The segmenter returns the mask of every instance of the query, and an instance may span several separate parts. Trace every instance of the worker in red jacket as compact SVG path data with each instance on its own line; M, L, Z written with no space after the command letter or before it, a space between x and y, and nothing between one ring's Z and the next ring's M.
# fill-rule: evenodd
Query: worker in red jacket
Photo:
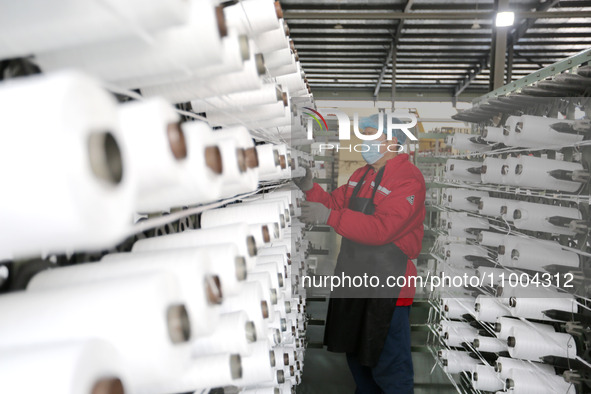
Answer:
M410 162L408 154L401 152L407 136L400 130L393 130L392 139L388 141L386 116L373 115L362 119L359 125L364 134L375 134L380 130L383 134L376 140L363 141L367 147L361 155L368 164L355 171L346 184L329 194L312 181L312 174L308 169L306 176L296 180L296 184L305 192L307 201L302 206L301 222L312 224L328 224L343 237L334 275L376 275L381 282L377 288L332 290L327 316L324 343L329 351L346 353L348 364L357 386L356 393L372 393L405 394L413 392L413 368L410 347L410 334L409 313L415 292L414 283L403 280L417 274L416 268L411 260L418 257L422 246L426 187L421 171ZM397 286L384 285L387 277L400 278ZM380 117L383 125L379 127Z

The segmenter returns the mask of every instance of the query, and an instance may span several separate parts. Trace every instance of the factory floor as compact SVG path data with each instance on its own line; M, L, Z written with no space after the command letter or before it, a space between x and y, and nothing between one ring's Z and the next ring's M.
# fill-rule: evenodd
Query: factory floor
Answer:
M346 360L343 354L330 353L324 348L319 347L322 342L324 327L322 323L326 316L328 302L321 300L328 295L325 291L316 289L308 289L307 294L308 300L316 300L307 302L307 312L315 324L309 324L307 328L307 338L309 346L306 352L302 382L297 389L297 393L304 394L351 394L355 392L355 384L348 368ZM433 357L425 348L427 333L422 327L427 320L428 304L422 300L416 300L411 310L411 343L413 351L413 362L415 377L415 394L449 394L457 392L439 367L433 368L435 364ZM331 230L330 232L309 232L309 238L315 249L324 249L329 253L325 255L314 255L318 260L316 275L331 275L333 271L340 246L339 236Z

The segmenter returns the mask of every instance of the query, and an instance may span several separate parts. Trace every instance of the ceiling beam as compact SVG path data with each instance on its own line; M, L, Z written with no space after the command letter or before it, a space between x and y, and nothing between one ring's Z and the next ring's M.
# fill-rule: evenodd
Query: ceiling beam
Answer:
M400 12L366 12L362 13L346 12L290 12L286 11L283 18L287 20L291 19L326 20L330 19L345 20L398 20L413 19L428 20L483 19L490 20L495 17L495 13L487 11L453 12L414 12L410 13ZM556 19L571 18L591 18L591 11L586 11L572 10L570 11L556 11L552 12L540 11L515 11L515 18L524 19L552 18Z
M376 98L379 93L380 87L388 67L389 60L392 58L392 54L393 54L396 48L396 45L395 40L392 40L389 52L386 56L384 61L374 90L373 95Z
M401 4L396 4L363 2L359 1L350 3L342 1L328 1L320 2L313 0L309 1L296 3L292 2L283 2L282 7L284 11L306 10L315 9L342 11L366 11L370 10L374 11L402 11L403 8ZM446 3L438 3L430 1L431 2L417 3L414 7L415 10L426 11L474 11L474 2L456 3L452 2ZM591 1L587 0L573 0L569 1L560 1L560 8L574 8L587 7L591 6ZM516 11L529 11L529 4L515 4L511 7ZM484 11L493 10L493 3L488 3L484 4L480 3L478 9Z
M481 58L479 63L477 64L474 72L469 71L461 83L458 84L455 89L453 95L456 97L463 92L479 73L483 71L487 66L490 60L490 52ZM524 20L510 35L509 40L514 46L518 41L535 22L536 17ZM550 14L554 14L554 12L546 12L551 8L560 2L560 0L548 0L538 5L536 13Z
M336 33L340 30L340 32L345 32L349 29L383 29L388 30L392 28L391 23L387 21L381 22L374 22L370 24L353 21L349 20L340 22L343 27L343 29L334 29L335 22L331 21L317 20L308 20L302 21L296 20L292 20L289 25L292 33L300 32L311 29L319 29L332 30ZM409 30L419 30L436 29L437 31L444 30L462 30L471 29L473 21L453 23L441 23L433 20L417 22L419 21L409 20L416 23L409 23L404 27ZM545 29L578 28L589 28L589 24L582 22L567 22L569 23L548 20L543 23L536 24L536 28ZM483 30L491 29L493 25L490 20L478 22Z
M378 96L381 85L383 81L388 68L388 65L391 60L396 57L397 45L401 37L404 24L404 20L400 19L397 24L396 31L393 35L391 44L389 52L385 57L381 71L373 93L374 98ZM404 8L403 13L409 13L415 0L407 0ZM392 72L393 76L395 74L395 70L393 68ZM393 61L392 67L394 68L396 66Z

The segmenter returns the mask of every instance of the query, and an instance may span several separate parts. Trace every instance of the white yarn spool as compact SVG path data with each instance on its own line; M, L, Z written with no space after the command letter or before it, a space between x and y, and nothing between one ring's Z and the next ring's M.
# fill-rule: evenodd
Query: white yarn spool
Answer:
M222 39L221 60L210 65L197 68L186 69L184 72L174 71L147 75L133 76L116 81L118 86L129 89L144 88L148 86L164 84L182 81L189 78L200 78L204 80L220 74L236 72L242 70L244 61L250 57L250 43L247 36L238 34L234 31L229 31L227 36Z
M285 279L284 275L283 270L279 271L276 263L272 262L272 263L261 264L257 264L250 272L249 270L249 275L256 273L264 273L268 274L271 280L271 284L274 289L279 292L284 288L285 284Z
M479 206L479 214L494 217L498 217L500 216L504 218L508 221L513 221L512 213L517 202L516 200L513 200L501 198L487 197L482 197Z
M275 286L268 272L249 272L249 282L259 284L261 287L263 299L269 307L268 314L268 321L274 320L276 315L274 305L277 305L279 292ZM267 327L262 327L257 331L261 338L262 338Z
M525 360L538 361L545 356L554 356L575 359L577 355L576 344L573 337L569 334L556 332L552 333L547 332L541 333L521 327L512 327L509 332L509 336L507 340L511 357Z
M264 120L252 121L245 121L243 125L249 128L249 129L254 130L258 133L260 139L267 140L277 141L278 137L277 128L290 125L295 122L300 122L301 116L296 117L292 113L290 109L286 107L283 116Z
M92 44L36 54L35 60L45 72L65 68L74 68L83 70L104 80L113 82L143 76L177 73L187 74L191 69L219 63L222 59L222 44L213 3L196 0L189 1L188 23L154 33L149 41L135 37L126 39L96 42ZM144 8L143 3L138 2L134 9ZM208 40L196 40L195 37L208 37ZM105 25L100 29L108 29Z
M276 346L282 343L282 337L280 329L272 327L269 325L267 329L267 334L265 338L267 339L272 346Z
M508 299L512 297L515 298L549 298L553 297L558 298L567 298L572 296L567 293L561 292L551 288L545 288L541 286L528 285L525 281L524 283L513 280L513 283L501 287L498 290L499 295L504 299ZM504 281L509 282L508 278Z
M195 230L189 229L182 232L155 237L147 238L136 241L132 248L132 252L144 252L173 249L203 247L232 244L237 248L239 255L245 259L247 263L247 268L253 267L255 263L255 258L257 251L254 238L251 234L249 227L243 223L236 223L232 225L220 226Z
M222 290L212 283L213 277L207 273L210 262L208 256L196 249L185 249L183 250L154 252L150 253L120 253L105 255L100 263L86 263L42 271L33 277L27 286L27 290L36 292L52 290L87 284L98 284L102 282L125 277L129 278L152 273L165 272L171 273L177 279L184 303L186 305L191 323L191 332L193 337L210 334L215 328L219 316L213 305L221 301L221 296L215 295Z
M576 208L565 207L519 201L514 207L513 216L513 221L516 228L526 230L546 232L550 233L567 235L571 236L576 235L576 232L568 227L561 227L551 224L547 219L553 216L559 216L574 219L572 220L582 219L582 213Z
M503 264L506 266L538 271L544 271L544 267L550 265L558 265L568 267L579 268L580 263L578 254L574 252L563 250L558 242L524 238L525 237L510 237L504 243L505 249L503 257Z
M282 298L275 307L275 309L280 317L284 319L290 314L294 308L292 305L293 300L287 300L284 298ZM285 291L280 294L284 297L286 296Z
M466 211L470 211L474 212L478 211L478 204L469 201L467 197L488 197L489 193L487 192L468 189L454 188L449 188L444 190L442 204L443 205L453 209Z
M190 367L176 380L171 388L166 392L187 392L207 388L233 385L241 376L242 360L239 354L232 354L223 353L204 356L192 359ZM160 387L153 387L152 392L162 392Z
M122 142L124 143L129 156L129 170L132 175L135 190L138 196L162 188L179 185L180 164L187 155L183 132L178 125L180 118L174 108L165 101L157 98L144 101L137 101L124 104L119 107L119 120L121 127Z
M444 247L445 260L450 264L460 267L462 266L466 267L470 267L472 263L465 258L465 256L477 256L481 257L488 258L488 252L485 248L475 245L471 245L460 243L451 243Z
M282 16L281 7L273 1L265 0L249 0L233 5L224 8L224 13L227 25L236 29L243 34L254 35L279 28L279 20Z
M269 69L278 67L288 65L292 63L292 53L290 48L285 48L265 54L265 64Z
M447 227L447 231L450 236L460 237L465 238L476 239L478 235L470 233L465 230L470 229L489 229L490 225L487 219L465 215L457 214L450 214L448 217Z
M448 159L446 163L444 177L449 180L462 181L476 183L480 183L481 179L480 174L475 174L468 172L469 168L477 167L481 167L482 163L477 161L465 160L452 159Z
M239 294L247 276L247 268L248 264L245 257L242 256L238 248L234 244L229 243L225 244L207 245L199 246L196 248L206 256L210 263L207 268L207 272L218 277L221 286L222 292L225 296L231 296ZM150 251L145 254L154 254L158 252ZM163 249L161 253L165 254L168 250ZM184 250L184 247L179 250Z
M487 391L491 391L502 390L505 385L504 383L496 373L493 367L486 365L475 365L472 370L472 386L477 390Z
M467 323L463 322L453 321L448 321L442 320L440 330L443 341L447 346L452 347L459 347L465 342L471 343L476 338L478 334L478 330Z
M253 224L263 222L275 222L280 224L280 229L285 228L286 224L285 219L285 214L281 210L279 204L271 202L264 204L233 204L224 208L214 209L203 212L201 216L201 224L202 228L210 228L226 224L227 225L239 222Z
M534 373L540 373L553 375L555 374L555 370L553 366L546 364L516 359L505 357L500 357L496 359L495 369L503 380L507 379L510 375L512 370L521 371L526 371Z
M289 239L278 239L271 242L271 246L261 249L261 254L265 254L264 253L263 249L265 250L269 248L277 247L281 247L285 250L287 250L286 254L288 257L291 255L292 249L292 241ZM302 250L304 250L307 248L306 244L299 245ZM310 242L308 241L303 239L302 243L306 242Z
M482 135L482 138L487 141L492 142L497 142L497 143L506 141L503 135L503 128L499 127L487 126L484 131Z
M289 210L290 215L293 215L294 211L295 205L297 205L296 197L289 191L281 192L283 191L274 191L272 192L259 194L249 199L245 199L244 201L272 201L279 200L283 201ZM301 231L300 227L295 228L299 231Z
M503 127L503 133L504 139L503 143L508 146L519 146L516 138L516 134L515 130L518 124L521 120L521 117L515 116L509 116L505 122L505 124Z
M283 76L297 72L302 69L299 61L296 60L299 58L292 54L289 64L277 67L269 68L268 73L273 77L278 77ZM298 97L307 93L307 88L304 81L302 89L298 91L290 90L291 96Z
M125 369L121 362L121 358L114 347L106 342L98 340L64 342L13 348L4 348L0 356L0 377L3 389L7 392L18 394L47 392L52 393L73 394L103 392L107 394L114 392L121 392L128 389L128 384ZM35 373L35 378L31 378L31 373ZM99 391L101 387L106 391Z
M268 222L264 224L270 229L271 241L271 246L275 242L279 241L283 241L282 236L282 232L279 225L279 222Z
M226 128L220 130L216 130L213 135L221 141L228 139L233 139L238 147L241 151L234 156L238 158L238 173L233 180L226 178L222 186L222 196L229 197L239 194L251 192L256 190L258 185L258 155L251 136L247 129L241 126ZM241 163L241 156L244 155L244 164ZM241 168L245 168L244 172L240 172Z
M503 173L502 175L503 168L504 163L505 165L505 160L500 158L492 157L486 157L483 161L480 174L482 183L486 183L499 184L503 183Z
M267 325L267 321L270 317L272 306L270 302L266 300L263 291L262 284L255 282L246 282L243 287L240 295L225 298L220 308L220 312L225 313L243 311L247 314L249 321L253 322L256 328L257 338L264 338L266 335Z
M219 110L209 110L207 113L207 119L210 124L215 125L228 126L241 124L245 122L254 122L283 116L285 113L285 106L283 101L280 101L272 103L245 107L240 110L233 110L229 111L225 109Z
M279 166L275 166L274 168L270 167L268 171L265 172L261 171L260 179L264 181L278 181L276 180L291 178L290 169L288 166L288 161L286 155L285 149L281 150L281 145L274 145L272 149L278 153L276 153L278 160ZM285 120L290 121L288 116Z
M279 22L280 27L276 29L270 30L257 35L253 38L259 51L264 54L284 48L289 46L288 37L286 37L286 26L285 22L282 18Z
M284 265L287 265L290 254L290 248L287 244L291 245L291 239L287 239L280 242L273 242L271 246L263 247L259 252L258 257L267 256L272 256L281 260Z
M284 172L288 172L288 169L290 164L288 158L288 152L287 145L284 143L280 143L276 145L275 144L275 148L278 152L280 157L280 166L283 171ZM282 161L285 160L285 162Z
M513 267L514 262L512 260L512 255L511 257L512 250L516 248L522 237L510 235L505 235L502 240L498 246L498 252L497 259L500 264L506 267ZM546 241L539 239L534 240L541 245Z
M289 204L286 199L279 198L275 199L261 199L249 202L248 201L244 201L245 204L252 205L266 206L274 210L277 208L280 213L284 217L286 224L284 228L281 228L280 235L283 238L287 239L291 239L291 234L290 227L292 220Z
M285 316L285 314L282 315L280 311L276 307L275 305L274 309L276 309L275 318L271 321L268 322L268 331L274 331L274 333L279 332L278 337L276 342L274 337L272 339L275 344L284 343L283 339L287 333L288 326L288 322L286 318L281 316ZM283 303L285 301L281 300L278 305Z
M571 313L578 311L578 306L576 300L572 295L553 293L553 294L549 292L548 298L534 298L518 297L514 298L513 305L510 309L513 316L531 319L546 320L552 320L542 313L543 311L553 309Z
M247 174L248 170L246 163L246 152L236 138L230 134L221 135L214 133L221 153L223 173L222 176L222 186L221 197L230 197L235 195L231 189L228 195L223 185L240 185L248 183L253 183L253 178L251 174ZM254 188L256 191L256 183Z
M277 83L281 85L283 90L289 91L292 97L297 97L301 95L296 94L298 90L306 89L304 78L304 74L299 64L300 63L296 64L297 71L286 75L280 75L275 77Z
M516 174L515 170L516 166L521 162L519 157L508 156L502 166L501 171L501 183L504 185L516 186L520 186L520 185L516 178Z
M140 1L109 1L105 4L89 1L63 0L53 7L48 7L45 2L37 0L25 0L4 8L0 20L0 35L4 38L0 47L0 59L19 57L70 47L84 46L91 43L117 40L134 36L140 31L155 31L186 23L189 7L188 2L180 0L170 1L159 0L146 4Z
M501 216L501 212L507 212L507 205L511 204L511 200L499 198L485 196L480 198L480 200L478 203L478 213L481 215L496 217Z
M189 359L188 339L190 331L185 310L181 303L182 297L177 281L171 274L162 273L143 275L40 292L22 292L3 295L0 299L0 310L3 317L0 327L0 344L1 348L21 346L35 346L46 343L64 341L73 341L96 338L110 342L117 350L129 374L129 386L133 393L146 391L155 384L161 386L174 380L179 370L183 370Z
M553 170L580 171L584 171L583 167L580 163L549 159L522 155L514 166L508 170L515 172L514 178L517 185L522 187L542 189L556 190L568 192L575 192L580 189L582 184L578 182L555 179L548 173Z
M260 76L264 74L264 61L262 55L258 54L251 54L250 58L244 62L242 71L210 77L205 81L200 78L192 78L177 82L156 85L145 87L140 90L145 97L161 96L173 103L187 102L200 98L204 98L226 94L257 89L261 88L261 81Z
M249 224L248 226L250 234L254 237L256 244L257 249L264 247L270 244L272 237L270 227L266 224Z
M486 296L480 295L476 297L475 306L476 316L477 320L492 323L496 322L498 317L503 316L510 316L511 314L510 309L500 303L496 297ZM487 282L486 278L483 282Z
M191 344L193 358L219 353L225 353L247 355L250 350L250 344L256 341L256 328L253 322L249 321L246 312L237 311L239 312L225 313L220 315L217 327L211 335L195 339Z
M260 145L257 145L256 148L258 154L259 162L259 175L279 174L281 170L280 166L280 162L279 153L273 149L274 145L272 144L264 144Z
M546 374L520 370L512 370L507 379L507 384L508 392L514 394L554 394L558 393L565 394L576 394L576 387L571 383L566 382L562 376L556 375Z
M182 170L180 176L180 185L175 188L160 189L142 197L138 203L140 212L146 212L167 210L172 207L186 206L213 201L220 198L224 171L222 164L221 152L214 134L206 123L199 121L182 123L181 127L184 134L187 147L187 157L182 163Z
M481 231L478 236L478 243L482 246L486 246L495 247L495 248L501 245L505 236L505 234L486 231Z
M551 128L551 124L562 123L572 124L574 121L565 120L528 115L522 115L515 128L515 141L519 147L545 148L552 146L561 147L559 146L571 145L583 140L584 135L579 135L559 132Z
M5 131L0 136L0 165L4 170L0 177L4 189L19 191L4 194L0 208L0 258L12 259L17 257L34 256L44 253L62 253L82 250L91 251L110 247L122 240L131 226L133 199L134 195L128 165L128 157L120 135L114 98L100 87L99 82L77 73L58 73L60 74L35 76L2 83L0 87L0 106L5 109L0 120L0 128ZM30 116L31 105L37 108L35 117Z
M495 353L506 352L508 349L506 341L502 340L492 337L481 336L477 336L474 340L473 345L475 348L482 352L488 352Z
M453 374L458 373L464 371L470 371L475 366L480 363L479 361L471 357L467 352L463 351L451 350L447 349L443 349L439 351L439 357L443 365L443 370L447 373Z
M443 314L446 318L451 319L461 319L463 315L468 314L474 314L474 305L475 299L466 297L462 298L442 298L441 300L443 308Z
M231 111L235 108L242 108L275 103L283 100L284 93L281 90L275 83L264 83L260 89L230 94L222 96L196 100L191 101L192 108L196 112L205 112L213 110L224 110Z
M207 66L198 68L193 71L192 75L197 78L205 79L224 74L242 71L244 65L244 61L248 60L253 49L252 43L247 36L238 33L231 28L226 36L222 40L222 58L220 62ZM150 84L155 84L167 82L154 81ZM178 76L175 80L180 80L182 76ZM135 86L146 86L144 84Z
M236 381L234 384L240 387L251 386L268 382L272 382L274 375L274 368L277 363L274 353L271 346L267 341L260 340L250 345L251 349L250 354L242 357L242 378Z
M495 329L497 338L501 339L506 340L510 334L511 329L514 327L519 327L542 333L554 333L555 329L550 325L538 323L526 322L515 318L507 317L499 317L495 325Z
M478 137L478 135L470 134L456 133L451 135L446 138L446 145L451 145L455 149L463 151L474 152L480 152L489 151L492 147L489 145L479 144L475 143L470 140L472 138Z

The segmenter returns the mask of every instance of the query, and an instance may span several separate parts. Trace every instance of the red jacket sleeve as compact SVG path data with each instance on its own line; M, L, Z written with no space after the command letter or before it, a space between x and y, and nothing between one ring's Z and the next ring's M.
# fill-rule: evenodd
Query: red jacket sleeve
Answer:
M343 209L345 202L345 194L347 190L348 184L343 185L336 189L331 193L326 192L318 183L314 183L313 188L306 192L306 200L312 202L319 202L332 210Z
M338 234L355 242L368 245L383 245L393 242L408 231L409 227L413 228L418 225L422 226L425 195L425 183L415 178L410 178L403 181L387 196L377 205L374 215L369 215L348 209L332 209L327 224L333 227ZM414 195L414 200L412 204L406 199Z

